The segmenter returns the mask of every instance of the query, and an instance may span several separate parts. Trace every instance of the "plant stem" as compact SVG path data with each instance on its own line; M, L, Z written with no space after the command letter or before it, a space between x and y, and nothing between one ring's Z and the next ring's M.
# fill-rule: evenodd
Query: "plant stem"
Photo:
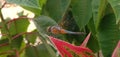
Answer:
M6 33L7 35L9 40L9 44L11 44L11 36L8 28L3 17L2 12L2 8L5 6L6 2L5 2L0 9L0 17L2 18L0 18L3 24L5 31L6 29Z

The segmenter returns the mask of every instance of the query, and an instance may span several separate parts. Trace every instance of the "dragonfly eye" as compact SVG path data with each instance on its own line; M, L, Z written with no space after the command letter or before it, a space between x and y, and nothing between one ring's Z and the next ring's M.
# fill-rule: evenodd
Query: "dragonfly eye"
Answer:
M52 26L48 26L50 27L47 27L47 32L51 32L51 30Z

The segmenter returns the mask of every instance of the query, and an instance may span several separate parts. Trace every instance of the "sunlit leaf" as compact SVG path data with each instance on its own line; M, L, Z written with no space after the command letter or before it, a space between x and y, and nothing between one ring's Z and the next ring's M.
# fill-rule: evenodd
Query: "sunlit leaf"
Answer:
M9 21L8 24L7 24L11 35L14 35L18 33L18 34L21 33L26 32L28 27L29 23L28 19L14 19L16 20Z
M40 8L40 6L38 2L38 0L6 0L11 3L17 3L15 4L26 6L34 8Z
M41 12L42 8L42 7L46 2L46 0L7 0L7 2L12 3L14 3L21 6L26 9L31 11L37 15L35 16L39 16Z

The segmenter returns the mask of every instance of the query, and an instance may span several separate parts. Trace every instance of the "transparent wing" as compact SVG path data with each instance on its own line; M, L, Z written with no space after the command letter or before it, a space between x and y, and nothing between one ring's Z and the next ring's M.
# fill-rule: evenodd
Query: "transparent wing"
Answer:
M37 26L37 27L41 33L46 34L47 32L48 34L47 29L49 26L54 26L58 24L54 21L54 20L49 17L45 16L41 16L36 18L35 19L34 21Z
M38 31L39 31L39 33L43 35L46 34L52 36L54 36L60 38L64 38L64 36L59 34L60 35L55 35L47 31L47 28L50 26L58 26L58 25L54 20L49 17L45 16L41 16L39 17L38 17L33 20L36 26Z

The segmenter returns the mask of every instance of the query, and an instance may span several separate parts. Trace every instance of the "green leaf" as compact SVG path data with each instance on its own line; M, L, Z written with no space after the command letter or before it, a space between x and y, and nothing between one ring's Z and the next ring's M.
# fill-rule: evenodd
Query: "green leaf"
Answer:
M108 4L106 0L100 0L100 3L97 14L96 13L97 17L97 18L94 19L96 29L98 29L99 24L101 21L105 13L105 11L107 4Z
M47 15L51 17L52 18L57 22L64 17L65 14L71 2L71 0L48 0L44 8L43 15ZM46 12L47 12L47 13L46 14Z
M39 44L41 45L37 45L36 48L37 49L40 56L41 57L41 56L48 57L52 57L53 55L53 53L49 52L46 47L45 44ZM46 44L49 46L51 45ZM56 57L56 56L55 55L55 57Z
M36 30L30 33L28 33L24 36L26 36L27 40L33 44L34 44L38 35L37 31Z
M49 26L53 26L58 24L53 20L50 18L46 16L40 16L36 18L35 17L34 21L37 28L39 32L44 34L47 33L47 29Z
M9 40L7 39L0 39L0 53L7 51L11 49L9 44L8 43Z
M93 19L95 22L98 17L99 7L100 9L99 5L100 7L100 0L92 0L92 9L93 15Z
M36 16L39 16L41 12L42 8L42 7L46 2L46 0L7 0L7 2L12 3L14 3L21 6L26 9L33 12L33 14L34 12Z
M36 18L37 17L41 14L41 9L33 8L25 6L22 6L23 8L28 10L34 13Z
M111 55L119 39L119 36L118 31L119 33L118 28L116 22L115 15L114 14L110 14L105 16L104 17L101 21L100 26L99 24L97 36L99 41L100 47L102 50L104 57L111 57Z
M8 34L7 36L8 32L6 29L6 24L4 24L4 22L0 22L0 29L2 37L0 38L3 39L8 38ZM7 18L5 19L5 23L9 21L10 19L11 18Z
M113 9L115 14L117 23L119 22L120 18L120 0L106 0L109 2Z
M6 0L10 3L15 3L19 5L26 6L34 8L36 8L40 9L40 6L38 0Z
M12 43L10 45L13 47L11 48L18 49L19 50L22 44L23 40L23 36L20 36L12 40Z
M11 35L13 35L21 33L26 32L28 27L29 23L28 19L16 19L8 23L8 27Z
M37 51L36 49L35 51L35 47L31 46L25 49L25 54L26 56L24 57L40 57Z
M94 21L92 18L87 25L89 30L90 30L91 33L92 31L92 35L88 43L88 47L94 52L98 52L100 48L99 49L99 45L98 40L96 36L96 32L95 28Z
M35 17L34 22L35 24L39 33L39 34L44 36L44 34L51 35L55 36L59 38L64 38L64 36L62 35L53 35L53 34L48 32L47 29L49 26L53 26L58 25L54 20L49 17L45 16L40 16L36 18Z
M75 19L75 20L77 23L80 29L84 28L85 26L89 21L92 16L92 9L91 4L91 0L74 0L71 2L72 4L71 3L72 7L73 16Z
M7 57L7 55L0 55L0 57Z
M38 17L33 20L36 26L39 33L39 37L42 42L42 44L43 42L45 46L50 54L52 54L52 57L56 57L56 55L52 48L50 47L46 41L49 41L47 35L46 37L47 31L46 30L48 26L58 25L57 24L55 21L48 17L44 16L39 16L41 17Z
M92 35L89 40L89 41L87 45L94 53L98 52L100 49L99 43L97 37L96 37L93 35Z
M26 57L56 57L54 54L54 53L48 51L48 50L45 45L47 45L45 44L41 44L36 46L31 46L27 48L26 47L25 53ZM47 44L49 47L50 45Z

